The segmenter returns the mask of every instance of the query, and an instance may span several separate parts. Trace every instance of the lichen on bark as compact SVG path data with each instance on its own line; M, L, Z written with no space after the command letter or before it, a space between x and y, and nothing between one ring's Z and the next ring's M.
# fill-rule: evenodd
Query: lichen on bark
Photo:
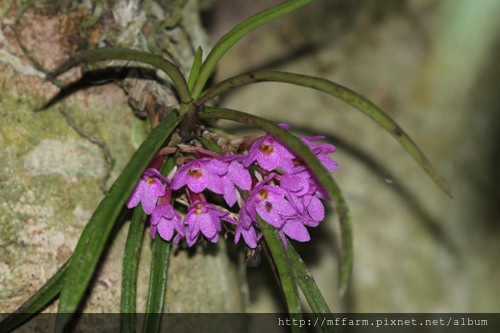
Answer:
M173 95L165 78L150 81L134 95L127 94L138 82L151 79L126 78L117 85L111 80L94 86L92 81L80 80L74 91L67 93L47 108L34 111L58 93L59 88L43 80L43 68L52 69L86 45L92 47L117 45L144 49L145 34L153 27L145 11L150 7L140 5L138 0L105 2L101 18L83 34L78 26L89 20L95 9L90 1L79 5L72 2L63 8L54 3L33 5L21 13L24 3L8 5L3 1L0 5L3 24L0 33L0 155L2 162L0 173L0 268L0 312L11 312L39 288L71 255L83 227L102 197L103 182L109 187L134 151L131 133L132 122L136 117L128 102L134 105L134 98L155 95L157 103L165 103L164 107L171 107L175 101L161 99L167 95ZM180 312L240 312L244 311L236 280L236 266L229 258L223 244L209 253L202 248L188 256L183 249L172 254L168 289L166 310ZM83 312L119 312L122 256L128 224L126 222L112 239L90 287L92 291L84 302ZM175 29L192 35L185 40L203 44L208 52L207 38L199 22L196 0L189 0L180 9L189 27L162 29L156 33L167 42L172 42L171 30ZM146 237L143 247L139 280L138 310L144 309L151 246ZM169 49L162 54L180 65L184 72L188 71L196 47L176 41L183 59L175 59L175 54ZM81 77L76 70L63 77L65 82L73 82ZM30 330L37 324L41 328L49 328L54 323L40 323L35 321L23 329ZM111 166L102 147L109 151L115 163ZM57 303L53 303L45 312L55 312ZM150 6L157 6L154 1L147 1ZM147 112L149 99L143 106ZM84 71L94 68L83 66ZM90 136L100 143L91 142ZM32 61L38 61L42 69ZM199 297L202 292L208 297ZM199 283L201 288L192 287Z

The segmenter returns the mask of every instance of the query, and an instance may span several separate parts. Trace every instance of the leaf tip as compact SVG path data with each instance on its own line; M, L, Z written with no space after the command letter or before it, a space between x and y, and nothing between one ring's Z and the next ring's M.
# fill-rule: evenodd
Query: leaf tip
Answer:
M437 184L446 194L450 199L454 199L454 195L451 187L443 177L439 176L436 176L438 177L433 178Z
M448 195L450 199L454 199L454 195L452 190L450 186L446 185L445 190L446 194Z

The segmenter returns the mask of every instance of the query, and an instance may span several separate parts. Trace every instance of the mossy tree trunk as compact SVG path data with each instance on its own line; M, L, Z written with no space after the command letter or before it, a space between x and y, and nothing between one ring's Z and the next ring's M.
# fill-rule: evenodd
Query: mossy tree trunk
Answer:
M52 2L1 2L0 59L0 198L0 313L12 312L49 279L52 274L69 258L89 217L132 154L142 135L137 133L147 122L138 118L154 115L154 110L169 112L177 102L168 82L152 70L133 63L112 64L115 69L102 71L98 76L84 72L98 67L83 67L70 73L61 79L72 88L63 91L51 83L44 81L44 72L55 67L82 50L106 46L119 46L137 48L160 54L180 66L184 73L188 73L196 47L200 45L208 52L207 38L200 23L199 12L201 4L198 0L178 1L158 1L120 0L116 1ZM169 272L166 311L181 312L244 312L244 306L235 263L228 258L225 243L216 247L198 248L193 254L179 249L172 257ZM85 300L83 312L119 312L122 256L128 225L127 221L113 237L90 287L91 292ZM143 311L146 299L150 252L150 242L147 236L142 250L138 295L138 311ZM55 301L45 312L55 312L58 306ZM135 67L132 71L115 66ZM35 112L50 100L49 106Z

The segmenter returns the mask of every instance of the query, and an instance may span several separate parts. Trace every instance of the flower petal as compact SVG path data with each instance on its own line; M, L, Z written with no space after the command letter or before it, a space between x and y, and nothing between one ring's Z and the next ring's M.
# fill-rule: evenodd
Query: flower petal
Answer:
M147 189L141 199L142 206L145 213L149 215L152 213L156 205L158 198L159 197L155 195L150 192Z
M135 187L128 198L126 204L128 206L126 207L130 209L137 206L139 202L140 202L144 192L144 181L141 179Z
M255 230L252 226L251 228L247 229L242 229L242 234L245 242L249 248L256 248L257 246L257 238Z
M208 238L212 238L216 233L217 235L217 230L209 214L200 214L197 219L198 224L201 231L203 235L204 235Z
M196 235L192 237L188 234L186 236L186 241L189 247L190 247L196 243L198 237L197 233Z
M173 176L171 188L174 190L177 190L186 185L188 177L188 173L189 167L188 165L182 165Z
M164 240L169 241L172 239L174 232L174 226L172 222L163 218L162 218L157 228L158 228L158 232L160 235Z
M283 227L282 231L288 236L293 239L301 242L305 242L310 240L310 236L305 226L298 220L287 220L287 221Z
M244 190L250 190L251 188L251 178L249 173L247 169L243 167L240 163L234 162L229 165L228 170L228 175L230 180L240 188Z
M223 186L223 197L228 205L230 207L231 207L236 203L237 199L236 191L237 191L233 183L230 179L225 179Z
M228 168L226 163L216 159L206 159L205 163L203 163L203 168L209 172L213 174L221 176L227 173L228 169L226 168Z
M261 167L267 171L271 171L275 169L279 166L280 159L278 155L274 153L273 154L267 155L262 154L258 154L256 158L259 165Z
M271 225L277 228L281 228L283 226L284 220L280 215L273 211L273 209L272 208L269 212L266 208L265 205L257 205L256 208L257 212L262 219Z
M215 193L220 194L224 193L224 189L223 187L224 183L224 179L223 178L213 174L207 174L206 177L206 185L209 189Z
M152 239L155 239L156 235L157 227L156 225L151 225L150 228L150 234Z
M316 196L312 196L309 204L307 208L308 212L312 219L313 219L318 222L323 220L324 218L325 212L324 207L321 201Z

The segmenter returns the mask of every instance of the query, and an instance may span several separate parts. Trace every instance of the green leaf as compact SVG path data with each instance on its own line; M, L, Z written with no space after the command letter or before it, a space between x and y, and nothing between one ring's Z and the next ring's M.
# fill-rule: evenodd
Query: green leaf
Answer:
M12 331L22 325L36 313L42 309L60 293L67 270L69 264L69 260L63 264L53 276L32 296L13 313L8 316L2 321L0 323L0 333L4 333Z
M290 260L293 273L298 285L302 291L308 303L316 317L319 323L323 323L328 320L333 320L333 317L327 304L314 279L300 256L288 240L288 255ZM335 326L325 325L320 325L323 332L336 332Z
M159 332L161 324L161 317L165 300L167 272L168 268L168 262L171 244L165 241L156 235L156 238L153 242L150 281L148 296L146 307L146 315L143 324L143 332ZM168 175L175 165L175 159L171 156L166 158L160 170L161 174ZM174 205L175 201L173 197L170 204Z
M211 151L221 154L223 154L222 149L220 146L213 142L203 137L200 136L197 138L205 148Z
M125 333L136 331L136 302L137 280L138 267L141 247L143 242L147 215L143 210L140 204L134 210L128 233L124 251L122 270L121 306L121 331Z
M75 312L93 274L111 230L125 202L143 171L183 118L172 112L154 129L138 149L99 205L86 226L80 238L70 262L67 273L61 293L58 312L63 314ZM58 316L56 323L56 330L61 333L71 316Z
M203 50L202 50L201 46L199 46L196 52L191 69L191 71L188 80L188 89L191 91L193 88L195 82L199 74L202 63Z
M169 257L171 244L163 240L161 237L157 236L153 241L152 252L152 259L150 281L145 316L143 324L142 332L146 333L155 332L159 332L161 324L162 313L165 300L167 284L166 283Z
M200 105L220 94L230 89L253 83L264 82L283 82L310 88L329 94L340 99L358 109L371 118L395 138L433 180L433 181L451 197L453 196L451 189L443 177L439 175L424 154L402 128L382 110L369 100L361 95L343 86L328 80L320 78L284 72L265 70L249 72L230 78L219 83L209 89L197 100L195 104Z
M286 14L312 2L314 0L291 0L263 11L247 19L232 29L221 38L212 49L202 66L198 77L192 90L192 95L194 99L198 98L210 76L213 72L218 62L222 57L234 44L254 30L269 22L274 20Z
M160 56L141 51L130 49L116 47L118 48L104 48L86 51L79 54L46 75L46 79L51 81L58 76L79 65L82 63L92 63L101 61L116 60L126 60L135 61L151 65L167 74L173 82L176 89L182 102L187 103L191 101L189 90L185 79L179 69L172 63Z
M353 232L350 212L347 204L343 196L340 188L309 147L298 138L274 123L265 119L242 112L228 109L209 107L205 107L205 111L198 114L199 117L205 119L225 119L243 123L270 133L292 150L304 161L313 172L319 181L327 191L339 215L342 245L341 254L340 277L340 291L342 295L345 292L351 276L353 257Z
M287 252L279 234L278 230L261 219L261 218L257 213L257 222L271 253L273 261L277 269L284 296L291 319L302 320L302 311L297 286L288 256ZM297 325L292 325L292 332L299 332L303 330Z

